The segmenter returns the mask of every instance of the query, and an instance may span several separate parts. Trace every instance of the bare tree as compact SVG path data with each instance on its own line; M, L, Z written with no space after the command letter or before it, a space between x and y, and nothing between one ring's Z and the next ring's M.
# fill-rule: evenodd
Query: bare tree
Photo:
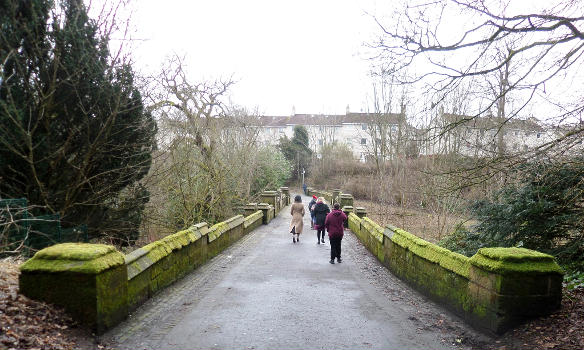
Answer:
M582 85L581 67L584 51L584 11L582 2L570 0L548 3L545 8L531 9L523 3L519 9L516 2L477 0L438 0L430 2L418 1L405 1L388 21L380 17L375 18L381 30L380 39L370 45L381 65L399 81L426 96L420 100L430 101L428 109L436 109L462 86L470 87L469 95L474 113L450 121L443 129L444 133L478 118L492 115L495 152L491 157L484 157L470 166L474 173L465 177L476 176L476 183L510 168L530 156L542 156L565 155L567 150L578 152L584 131L584 124L581 120L584 104L581 95L566 93L565 84ZM521 157L509 156L505 151L504 137L506 125L513 119L525 120L534 113L541 113L550 127L555 127L558 132L553 140L539 144Z

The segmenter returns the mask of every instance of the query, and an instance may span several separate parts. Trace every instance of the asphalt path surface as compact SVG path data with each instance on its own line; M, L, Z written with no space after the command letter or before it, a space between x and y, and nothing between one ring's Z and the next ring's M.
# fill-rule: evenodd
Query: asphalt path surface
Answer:
M327 238L325 244L317 244L316 231L310 229L308 210L304 220L304 231L300 236L300 243L293 244L288 228L290 217L288 206L270 224L261 226L209 262L149 300L120 325L101 338L102 342L114 348L125 349L464 349L477 344L483 336L466 327L460 320L418 294L392 275L370 255L350 231L346 231L342 244L342 263L330 264L330 246ZM303 195L305 206L310 198Z

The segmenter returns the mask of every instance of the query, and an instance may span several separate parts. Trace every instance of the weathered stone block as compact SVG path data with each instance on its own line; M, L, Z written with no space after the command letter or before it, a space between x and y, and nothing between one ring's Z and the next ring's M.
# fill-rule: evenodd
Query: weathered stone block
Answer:
M263 224L269 224L274 217L275 215L273 206L272 206L267 203L259 203L258 205L258 209L262 211L263 215Z
M367 212L365 208L363 207L358 207L354 208L354 210L355 213L358 217L363 218L367 216Z
M341 195L341 190L339 189L333 189L332 192L332 196L333 204L335 203L339 203L340 205L339 198L340 193Z
M74 243L66 243L49 247L37 252L33 258L24 263L21 267L21 274L19 282L21 293L33 299L40 300L64 307L72 317L94 329L100 335L127 317L127 271L124 261L124 256L112 246L96 244Z
M339 195L339 203L341 207L350 206L352 207L353 205L353 196L350 194L343 193Z
M256 228L262 225L263 217L263 213L261 210L257 210L257 211L249 215L245 218L244 225L244 234L247 234L252 231Z
M281 187L280 189L283 194L285 197L285 205L290 205L292 201L290 192L289 187Z

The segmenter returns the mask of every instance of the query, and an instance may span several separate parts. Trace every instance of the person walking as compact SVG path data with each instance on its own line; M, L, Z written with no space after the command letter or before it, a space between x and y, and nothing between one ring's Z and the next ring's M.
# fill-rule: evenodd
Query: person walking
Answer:
M319 197L316 202L314 206L315 226L317 230L317 244L325 243L324 239L325 231L325 220L327 215L330 211L329 206L324 203L324 199L321 197Z
M341 243L344 233L344 223L347 219L346 214L340 210L340 203L335 203L333 207L333 211L328 214L325 220L325 227L328 232L330 245L331 245L331 258L329 263L334 265L336 257L338 263L342 263L341 254Z
M315 221L314 212L314 206L316 203L317 196L313 195L311 200L308 205L309 210L311 218L311 229L314 229L314 219Z
M301 196L299 195L295 195L294 202L291 207L291 211L292 219L290 223L290 232L293 237L293 243L299 242L299 236L302 232L303 228L303 217L305 214L304 205L303 207Z

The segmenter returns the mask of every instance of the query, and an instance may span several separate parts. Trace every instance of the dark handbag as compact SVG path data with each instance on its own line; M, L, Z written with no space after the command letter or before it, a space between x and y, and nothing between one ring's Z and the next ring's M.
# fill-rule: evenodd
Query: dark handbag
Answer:
M294 225L292 229L290 232L290 233L295 234L296 234L295 227Z

